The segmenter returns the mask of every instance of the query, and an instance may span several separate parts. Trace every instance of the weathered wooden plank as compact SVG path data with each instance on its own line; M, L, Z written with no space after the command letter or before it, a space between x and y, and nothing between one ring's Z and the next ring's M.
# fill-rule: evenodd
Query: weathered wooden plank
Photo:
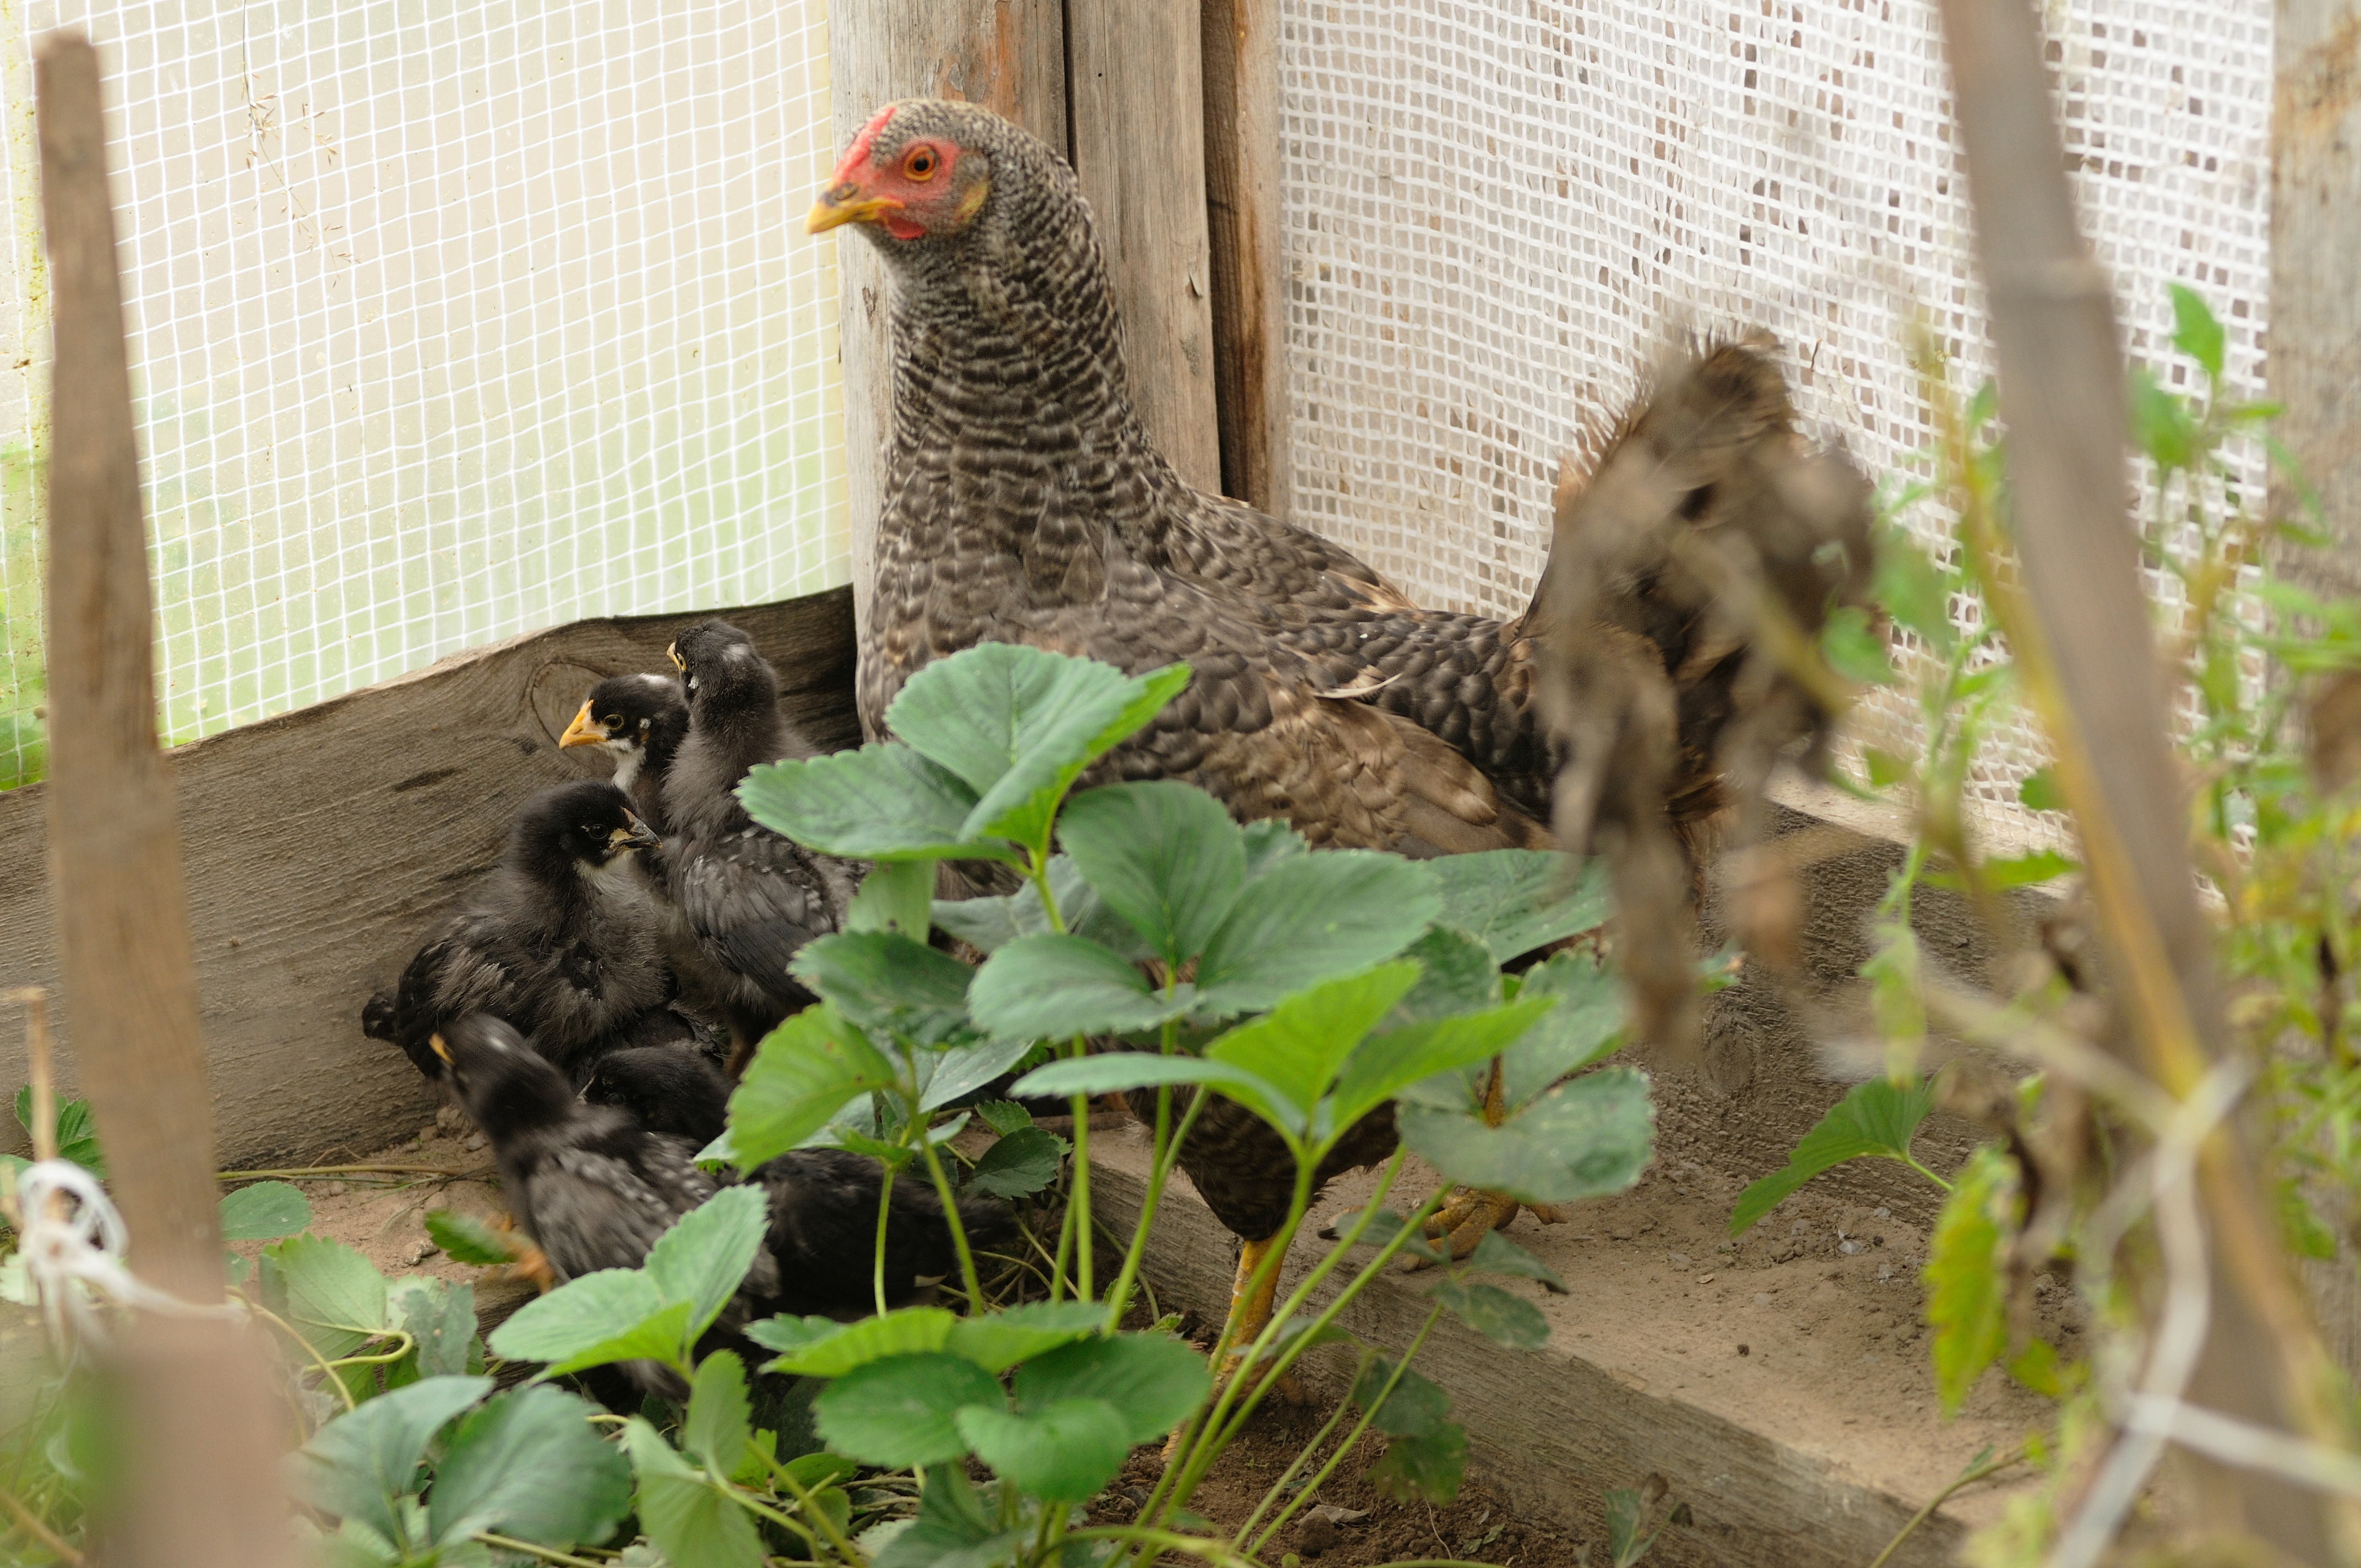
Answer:
M1202 23L1198 0L1068 0L1071 156L1109 266L1129 361L1131 396L1150 436L1189 484L1218 492L1223 476L1215 393L1210 247L1207 230L1204 103L1200 60Z
M1283 290L1280 280L1280 148L1277 0L1202 0L1202 46L1215 382L1224 492L1283 519L1287 514L1289 481Z
M941 97L983 103L1061 149L1068 148L1062 7L1059 0L851 0L829 7L830 85L836 144L840 149L880 106L900 98ZM846 431L851 566L858 617L865 615L875 536L892 439L890 290L883 263L870 242L846 228L826 237L836 245L840 289L840 345Z
M2355 258L2361 255L2361 5L2353 0L2277 0L2274 35L2276 85L2272 134L2271 266L2268 372L2272 396L2285 410L2275 429L2318 492L2334 545L2324 551L2290 551L2286 569L2317 591L2339 595L2361 594L2361 292L2354 287ZM2274 476L2275 500L2282 511L2294 511L2289 480Z
M610 673L666 668L664 646L696 614L585 621L463 653L401 678L177 749L167 755L186 834L190 916L219 1153L227 1165L247 1168L374 1151L433 1113L434 1095L400 1054L358 1034L357 1009L372 989L391 982L427 927L469 881L491 864L515 806L542 786L607 771L597 752L558 751L555 741L589 685ZM782 603L727 611L781 672L784 711L820 747L857 742L851 688L853 656L849 588ZM45 883L47 784L0 794L0 905L16 913L0 932L0 984L56 983L57 962ZM23 1044L15 1023L0 1024L0 1087L24 1080ZM76 1020L67 1009L61 1092L78 1092L72 1063Z

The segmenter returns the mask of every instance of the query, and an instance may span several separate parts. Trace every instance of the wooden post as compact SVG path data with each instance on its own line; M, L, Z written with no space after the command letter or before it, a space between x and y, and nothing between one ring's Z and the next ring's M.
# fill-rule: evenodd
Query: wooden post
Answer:
M1204 98L1200 65L1202 20L1199 0L1067 0L1072 161L1094 216L1112 279L1129 364L1131 398L1151 438L1186 481L1202 490L1220 491L1223 480L1212 306L1212 262L1207 227Z
M2139 1066L2176 1099L2191 1096L2223 1053L2226 1019L2213 964L2213 931L2197 905L2182 797L2148 615L2137 581L2136 534L2125 514L2124 364L2108 280L2082 240L2067 181L2031 0L1943 0L1940 7L1994 337L2022 576L2033 625L2012 627L2037 707L2059 748L2059 777L2081 827L2103 941ZM2198 1155L2198 1192L2208 1231L2211 1311L2188 1396L2198 1406L2341 1447L2345 1424L2331 1403L2329 1366L2234 1123L2217 1128ZM2360 1522L2352 1505L2263 1472L2239 1470L2191 1454L2206 1526L2260 1538L2298 1562L2347 1561Z
M148 560L124 340L97 54L79 34L59 33L40 46L36 69L44 219L54 288L53 458L49 494L49 827L51 878L65 996L85 1086L110 1159L110 1189L133 1240L130 1262L142 1279L194 1304L220 1303L223 1286L212 1129L172 786L156 740ZM119 1442L132 1484L117 1515L101 1522L109 1563L207 1568L276 1562L289 1555L267 1364L246 1332L216 1318L141 1314L114 1363Z
M2277 0L2274 36L2276 87L2272 133L2271 273L2267 366L2272 396L2285 410L2275 429L2319 494L2331 543L2328 549L2290 551L2285 565L2290 576L2316 592L2335 596L2361 595L2361 5L2355 0ZM2274 499L2283 514L2296 513L2286 480L2274 477Z
M880 106L901 98L939 97L982 103L1061 149L1069 148L1061 0L841 0L829 8L830 76L836 147L840 150ZM869 242L840 229L827 238L836 244L840 289L840 348L847 449L851 549L856 623L865 626L875 540L892 440L890 287L884 265Z
M1213 319L1223 491L1284 520L1289 504L1288 424L1285 370L1285 292L1280 240L1280 151L1278 0L1203 0L1202 42L1206 150L1206 201L1212 257Z

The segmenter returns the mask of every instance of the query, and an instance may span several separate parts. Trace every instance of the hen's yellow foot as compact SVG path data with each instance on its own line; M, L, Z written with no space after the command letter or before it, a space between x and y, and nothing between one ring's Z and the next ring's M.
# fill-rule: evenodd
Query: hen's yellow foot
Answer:
M1273 1248L1275 1237L1258 1241L1242 1241L1224 1338L1233 1347L1224 1358L1220 1376L1224 1381L1236 1376L1245 1361L1245 1353L1268 1325L1275 1302L1279 1269L1274 1266L1257 1286L1254 1277ZM1309 1403L1309 1395L1290 1374L1283 1374L1271 1384L1270 1393L1294 1406ZM1164 1445L1163 1457L1167 1464L1176 1457L1180 1434L1176 1430Z

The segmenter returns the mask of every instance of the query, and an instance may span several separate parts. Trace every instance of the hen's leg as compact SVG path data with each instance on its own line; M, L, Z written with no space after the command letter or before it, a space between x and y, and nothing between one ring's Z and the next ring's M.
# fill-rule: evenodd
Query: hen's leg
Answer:
M1467 1257L1489 1232L1506 1227L1522 1208L1545 1223L1557 1223L1566 1217L1555 1205L1524 1203L1504 1193L1463 1188L1456 1190L1425 1223L1422 1232L1431 1240L1447 1240L1447 1254L1453 1260ZM1497 1127L1505 1117L1504 1074L1498 1058L1492 1063L1483 1110L1486 1124ZM1428 1260L1414 1256L1405 1259L1405 1267L1413 1270L1430 1266Z
M1279 1270L1276 1266L1257 1287L1254 1277L1277 1243L1275 1238L1242 1242L1234 1282L1224 1335L1230 1347L1223 1370L1224 1377L1235 1376L1243 1364L1245 1353L1268 1323L1275 1303ZM1301 1405L1309 1401L1292 1375L1284 1375L1275 1382L1272 1391L1289 1403ZM1177 1431L1165 1445L1163 1456L1168 1463L1177 1455L1179 1434Z

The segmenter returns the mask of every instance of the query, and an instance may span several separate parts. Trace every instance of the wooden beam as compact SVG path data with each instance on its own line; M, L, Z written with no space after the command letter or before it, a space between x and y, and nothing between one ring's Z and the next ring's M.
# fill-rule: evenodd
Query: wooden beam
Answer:
M422 671L171 750L166 763L188 824L189 908L211 1080L192 1104L210 1107L223 1164L246 1169L361 1157L385 1147L433 1118L438 1096L394 1048L360 1036L357 1010L373 989L392 983L433 922L494 860L516 806L541 787L609 772L596 749L558 750L556 740L590 685L609 674L668 669L664 648L699 614L583 621L456 654ZM856 742L851 590L840 589L795 600L719 612L748 631L782 676L782 712L815 745L829 751ZM0 985L56 982L58 965L44 883L44 818L55 784L0 792L0 905L16 913L0 927ZM78 1012L65 1020L61 1096L88 1091L87 1023ZM24 1054L14 1010L0 1009L0 1086L24 1081ZM0 1117L0 1148L22 1149L14 1118Z
M830 78L836 147L842 148L880 106L900 99L939 96L983 104L1060 149L1069 148L1061 0L842 0L829 7ZM840 346L847 450L851 552L856 620L865 620L876 533L892 442L890 285L882 261L868 241L840 228L823 241L835 244L840 286Z
M2271 270L2267 365L2271 393L2285 410L2275 429L2318 492L2332 545L2325 550L2289 550L2283 569L2318 593L2335 596L2361 595L2361 291L2354 287L2356 257L2361 257L2361 5L2355 0L2278 0L2275 9L2276 91L2272 131ZM2289 516L2296 511L2287 480L2274 476L2274 502Z
M1202 21L1200 0L1067 0L1072 159L1110 269L1129 363L1131 397L1151 438L1189 483L1209 492L1223 488L1222 454L1216 407L1212 270L1206 205L1205 106L1200 65Z
M111 1194L135 1243L132 1258L143 1281L198 1305L223 1300L222 1244L179 828L172 790L156 740L148 555L122 320L97 53L79 33L58 33L41 46L35 64L45 232L54 276L53 445L48 537L51 878L67 1010L79 1026L87 1083L109 1159ZM217 1568L285 1561L293 1554L276 1468L281 1440L259 1332L220 1317L143 1313L108 1360L115 1436L129 1485L96 1520L109 1563Z
M1274 517L1286 518L1290 478L1285 361L1285 289L1281 274L1279 83L1277 40L1279 0L1203 0L1202 42L1215 378L1224 494L1246 500Z

